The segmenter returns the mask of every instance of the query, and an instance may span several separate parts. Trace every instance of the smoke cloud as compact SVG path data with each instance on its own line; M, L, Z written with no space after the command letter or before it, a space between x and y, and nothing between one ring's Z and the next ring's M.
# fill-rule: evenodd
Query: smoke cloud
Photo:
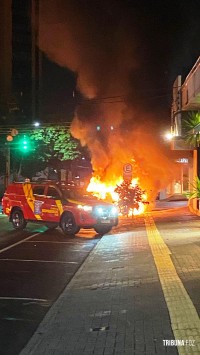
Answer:
M81 145L86 145L90 150L94 174L99 176L102 181L114 180L122 175L123 163L132 162L134 167L134 174L140 178L142 189L153 190L153 194L168 184L174 176L176 169L166 155L161 143L156 138L157 134L155 121L160 117L154 117L142 108L142 103L139 97L137 83L143 79L138 78L138 71L140 67L140 59L138 55L138 49L140 45L137 38L132 15L127 6L127 1L65 0L41 0L40 8L39 46L51 60L64 67L71 69L77 76L77 89L83 97L77 108L71 127L72 134L81 141Z

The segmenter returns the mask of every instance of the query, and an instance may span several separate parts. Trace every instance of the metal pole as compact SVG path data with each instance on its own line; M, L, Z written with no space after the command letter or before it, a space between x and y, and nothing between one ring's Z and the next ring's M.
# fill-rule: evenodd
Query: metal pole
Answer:
M36 115L36 32L35 34L36 28L36 5L35 0L32 0L32 41L32 120L35 119Z
M8 183L9 185L10 171L10 148L8 145L6 148L6 167L5 182L5 186L7 189Z

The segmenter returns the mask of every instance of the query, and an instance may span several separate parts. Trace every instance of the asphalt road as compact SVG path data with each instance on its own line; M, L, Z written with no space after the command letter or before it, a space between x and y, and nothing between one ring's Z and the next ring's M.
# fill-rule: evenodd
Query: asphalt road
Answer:
M46 229L46 227L33 224L29 224L26 230L21 232L13 230L11 225L8 221L6 216L0 215L0 319L0 355L16 355L23 348L52 304L57 298L69 281L99 240L94 231L87 231L80 233L78 237L74 238L66 238L59 229L51 231Z
M66 238L59 229L48 231L46 227L29 224L24 232L15 232L5 216L0 216L0 337L0 355L17 355L28 341L48 310L68 283L99 240L98 234L91 230L82 231L74 238ZM200 262L199 258L200 238L200 218L191 214L184 204L174 203L167 206L160 206L151 213L158 229L164 241L171 251L171 258L179 276L199 315L200 315ZM144 215L132 218L121 218L119 225L112 230L112 234L126 233L130 231L137 234L144 230L145 224ZM139 242L136 247L138 253L142 250Z

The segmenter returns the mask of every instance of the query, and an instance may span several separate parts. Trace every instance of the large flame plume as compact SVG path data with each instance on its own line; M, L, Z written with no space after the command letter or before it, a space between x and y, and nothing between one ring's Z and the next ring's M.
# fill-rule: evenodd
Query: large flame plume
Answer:
M140 45L135 36L131 16L124 2L108 1L83 1L67 0L63 1L43 0L40 4L39 46L48 56L52 60L61 66L71 69L77 76L77 89L81 94L82 99L78 104L71 127L71 131L74 137L78 138L83 146L87 146L91 154L91 158L95 179L106 186L117 184L122 177L123 165L128 162L133 162L134 171L132 176L139 177L140 186L147 191L149 199L154 198L159 190L165 187L175 177L176 169L167 156L158 137L157 129L161 111L156 118L153 112L149 115L144 101L148 101L148 96L142 102L139 98L143 78L138 78L138 71L140 67L140 60L137 53Z
M105 199L118 204L119 200L119 196L117 192L116 191L116 181L101 182L97 177L92 177L90 182L87 188L87 191L92 193L92 194L100 199ZM144 202L147 202L147 195L145 191L142 196L142 201L139 201L138 206L137 208L130 208L127 212L128 216L135 215L139 215L144 213L146 209L147 204L144 204ZM139 179L135 178L131 180L131 186L135 186L138 185ZM117 180L117 185L119 185L123 182L123 178L122 177ZM119 208L119 212L120 214L120 210Z

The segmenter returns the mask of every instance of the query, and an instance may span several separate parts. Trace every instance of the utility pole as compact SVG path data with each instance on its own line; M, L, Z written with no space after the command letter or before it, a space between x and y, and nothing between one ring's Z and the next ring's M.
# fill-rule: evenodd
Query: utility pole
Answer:
M32 55L32 120L34 120L39 117L40 117L42 101L42 57L43 57L42 53L38 47L37 42L39 41L40 31L40 1L38 0L32 0Z
M10 142L12 142L14 137L17 135L18 135L18 130L15 128L13 128L10 133L9 135L8 133L6 140L7 138L7 143L5 143L5 147L6 165L5 182L5 187L6 189L9 183L10 175L10 153L11 151L10 146Z
M6 189L9 183L10 173L10 147L7 143L6 148L6 167L5 182L5 187Z
M36 115L36 26L36 4L35 0L32 0L32 120L35 119Z

